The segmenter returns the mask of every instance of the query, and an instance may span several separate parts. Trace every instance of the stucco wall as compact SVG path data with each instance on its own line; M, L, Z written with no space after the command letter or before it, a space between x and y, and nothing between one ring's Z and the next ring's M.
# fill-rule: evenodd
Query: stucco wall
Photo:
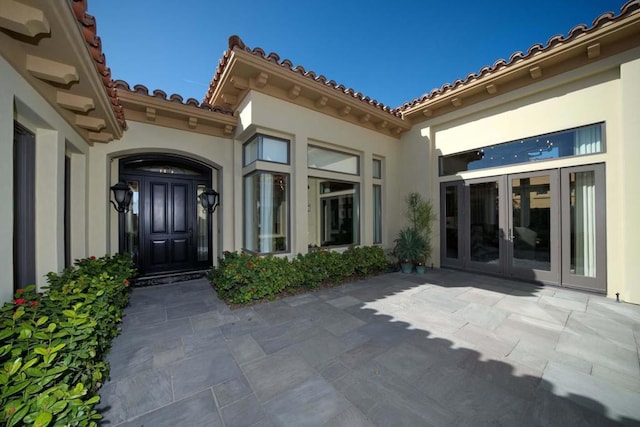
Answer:
M640 191L638 172L640 157L640 58L621 65L621 78L619 92L620 96L621 124L620 128L621 142L616 160L619 165L616 175L619 190L616 194L619 198L609 198L610 206L619 207L619 214L620 222L617 231L620 242L614 241L610 247L610 267L621 269L620 274L615 276L615 280L620 280L621 296L624 300L640 303ZM612 224L610 218L607 224Z
M108 202L111 196L110 187L118 181L118 159L135 154L150 153L174 154L199 161L215 169L213 174L212 185L220 194L220 206L213 218L213 228L214 260L220 250L236 250L233 234L234 225L237 219L233 209L234 192L233 187L233 144L231 139L217 137L173 129L140 122L128 121L129 128L122 139L108 144L97 144L91 147L89 159L91 173L88 178L89 230L89 253L99 255L118 252L117 213ZM219 228L219 236L214 232Z
M36 168L35 197L36 259L32 260L35 265L37 284L39 288L46 285L45 274L51 271L60 272L64 267L64 158L66 150L73 151L78 158L83 158L88 150L86 143L52 107L49 103L32 88L4 59L0 57L0 148L0 181L4 183L0 188L0 200L6 201L0 204L0 268L2 275L0 282L0 301L10 300L13 293L13 172L13 121L17 121L32 132L36 137ZM83 165L81 161L72 165L71 193L83 186L80 181L84 176ZM77 256L84 256L78 249L81 245L76 243L85 240L85 229L77 228L72 232L71 251ZM81 225L85 213L82 206L71 213L72 220L77 219Z
M242 156L242 145L256 132L287 138L291 141L291 152L292 190L290 194L292 210L291 217L291 253L306 252L308 247L309 225L308 176L315 176L332 179L339 179L339 175L307 169L307 148L309 144L325 146L329 148L355 153L360 156L360 176L352 178L360 183L361 213L361 245L371 245L373 241L373 197L372 162L374 156L382 158L384 163L383 192L383 248L389 248L396 232L396 207L399 201L399 185L397 177L399 173L398 150L400 143L398 139L375 132L309 109L254 91L247 96L239 110L240 122L236 139L236 163L241 166ZM238 184L237 191L240 191L242 184L242 167L236 170L235 180ZM242 212L242 205L240 200L236 205L238 212ZM237 235L241 240L241 228L238 224Z
M637 49L572 72L533 84L528 87L458 111L423 123L414 129L405 154L406 161L428 155L429 149L433 150L429 178L434 184L430 188L439 213L439 181L462 178L467 179L595 163L606 163L606 201L607 289L609 298L619 292L622 300L640 303L639 269L636 265L640 250L628 230L638 229L633 218L637 218L638 198L638 187L629 183L638 182L633 170L640 157L637 142L640 138L637 110L640 102L638 77L640 50ZM515 165L477 171L460 172L454 177L438 178L437 156L449 154L590 124L605 121L605 153ZM415 162L406 175L416 174L419 169ZM418 143L431 138L431 148ZM624 247L624 255L619 254Z

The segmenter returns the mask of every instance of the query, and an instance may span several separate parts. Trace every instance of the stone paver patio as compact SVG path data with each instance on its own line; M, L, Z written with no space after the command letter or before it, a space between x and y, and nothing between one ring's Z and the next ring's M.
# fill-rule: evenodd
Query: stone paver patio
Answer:
M110 352L111 380L102 387L100 408L107 426L339 426L546 425L573 426L640 423L640 369L638 353L640 338L640 307L584 293L446 270L432 270L422 277L397 273L232 311L217 298L211 286L204 280L133 290L121 333Z

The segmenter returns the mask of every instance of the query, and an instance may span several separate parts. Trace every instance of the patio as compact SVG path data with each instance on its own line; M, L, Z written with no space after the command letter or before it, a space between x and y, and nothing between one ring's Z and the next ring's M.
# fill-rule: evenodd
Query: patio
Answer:
M638 353L640 338L640 307L566 289L539 286L442 269L430 271L424 276L393 274L231 311L217 296L205 279L133 290L121 333L110 352L111 378L101 389L104 426L310 426L541 425L596 425L640 423L640 371Z

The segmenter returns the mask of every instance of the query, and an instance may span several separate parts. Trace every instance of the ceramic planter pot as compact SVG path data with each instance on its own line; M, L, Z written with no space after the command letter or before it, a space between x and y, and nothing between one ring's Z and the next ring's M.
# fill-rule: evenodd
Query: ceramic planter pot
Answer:
M404 273L408 274L412 272L413 268L413 264L409 262L405 263L406 262L402 262L400 263L401 271Z

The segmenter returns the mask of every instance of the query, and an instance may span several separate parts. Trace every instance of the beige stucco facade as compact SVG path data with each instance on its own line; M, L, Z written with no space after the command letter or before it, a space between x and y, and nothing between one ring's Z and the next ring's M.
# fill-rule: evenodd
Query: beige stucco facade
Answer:
M28 84L4 59L0 56L0 73L2 77L0 88L0 103L2 111L0 115L0 170L3 184L0 189L0 194L6 202L14 199L13 189L14 173L13 160L14 120L34 133L36 142L35 159L36 164L35 185L36 196L35 215L35 228L36 242L34 263L38 287L45 286L44 275L51 271L59 271L64 267L63 222L63 207L60 195L64 194L64 178L63 173L65 153L71 158L74 169L72 188L74 210L70 213L76 224L71 234L75 257L85 256L87 206L85 202L86 159L89 149L85 141L54 110L47 101ZM2 203L0 214L4 224L0 232L1 239L3 243L0 269L4 272L3 286L0 286L0 296L5 301L12 297L13 289L11 285L13 273L13 203Z
M640 50L636 49L583 68L577 72L567 73L460 111L426 121L404 136L406 149L405 162L422 157L431 159L426 162L430 165L429 179L418 189L430 197L440 211L440 182L470 179L602 163L606 165L606 224L607 296L614 298L618 292L622 300L637 301L639 291L633 283L638 276L637 264L629 260L640 257L640 247L632 243L637 237L635 220L638 204L637 190L630 184L635 181L632 165L640 158L634 144L626 142L637 138L638 120L629 119L637 107L629 103L629 94L638 93L638 80L630 70L636 70L640 62ZM453 176L439 177L437 157L496 144L583 126L600 122L605 123L605 152L597 154L569 157L530 163L524 163L496 168L461 172ZM436 246L434 260L440 262L440 247ZM406 174L411 175L420 165L415 164Z
M402 108L390 110L319 82L249 51L237 40L224 57L223 65L202 105L157 95L119 83L117 100L108 81L100 88L90 50L80 51L72 61L80 84L63 89L45 83L58 77L35 72L33 62L20 62L25 49L32 58L40 52L7 33L0 34L3 49L0 56L0 185L0 301L11 300L14 288L16 207L14 145L14 122L26 128L35 137L34 230L34 257L31 261L38 286L43 288L47 271L61 271L70 259L116 253L120 245L119 214L112 208L110 187L119 181L119 163L127 157L144 154L167 154L194 161L211 171L211 187L220 193L220 206L211 217L212 265L221 253L245 248L245 176L256 171L283 173L289 176L287 248L280 256L293 256L320 242L320 180L352 183L358 191L358 244L378 244L388 251L403 224L403 199L411 190L423 194L440 213L441 183L601 163L605 166L606 237L606 296L640 304L640 250L637 220L640 201L637 166L640 156L640 50L636 32L638 13L633 11L611 25L542 52ZM604 152L465 172L443 177L439 176L439 157L506 142L593 124L604 123ZM283 164L260 160L244 165L244 144L257 134L288 141L289 161ZM309 145L357 157L359 170L352 175L308 167ZM55 19L35 26L13 21L10 13L2 21L14 31L54 33L67 19L74 23L68 2L47 4L47 11L56 10ZM382 242L374 242L374 185L382 186ZM432 264L441 267L439 218L434 228ZM48 42L66 46L68 38L83 47L82 30ZM615 31L627 31L613 50L604 49ZM562 63L562 55L579 48L587 52L579 61L574 55ZM374 179L373 160L381 161L382 177ZM128 123L116 126L122 110ZM59 52L46 46L41 52Z

